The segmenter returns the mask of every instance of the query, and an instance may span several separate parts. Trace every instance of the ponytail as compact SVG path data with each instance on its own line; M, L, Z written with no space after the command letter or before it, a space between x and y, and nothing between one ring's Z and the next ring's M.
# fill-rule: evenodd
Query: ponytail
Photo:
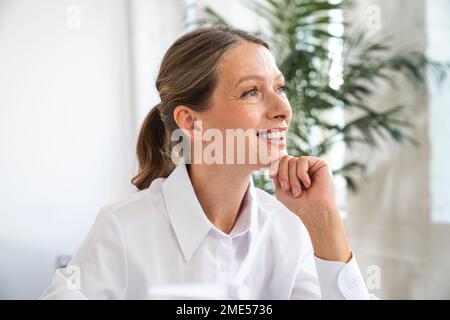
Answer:
M168 134L160 114L160 108L161 104L160 103L153 107L144 120L139 135L137 143L137 156L139 164L139 173L132 179L132 183L140 190L148 188L153 180L160 177L167 177L173 170L175 166L170 157L170 140L169 142Z

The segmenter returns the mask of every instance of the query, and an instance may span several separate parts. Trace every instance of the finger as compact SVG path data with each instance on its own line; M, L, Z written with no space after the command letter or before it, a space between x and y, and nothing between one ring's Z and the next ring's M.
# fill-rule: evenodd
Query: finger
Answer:
M300 181L297 175L297 165L298 159L296 158L292 158L289 162L289 181L291 188L292 193L294 197L298 197L301 195L302 189L300 183Z
M327 162L324 160L320 158L316 157L308 157L307 156L309 169L308 170L310 175L313 176L314 176L315 173L324 167L329 167Z
M281 188L279 181L277 177L278 176L275 176L271 177L271 178L274 184L275 188L275 192L278 192Z
M310 177L308 173L309 169L309 161L308 157L304 156L298 158L297 165L297 175L298 177L306 188L308 188L311 186L311 182Z
M274 179L277 175L279 167L280 160L277 160L270 165L269 170L269 177L272 179Z
M281 159L279 164L277 177L279 181L282 190L287 191L290 189L288 171L288 164L289 160L293 157L289 156L286 156Z

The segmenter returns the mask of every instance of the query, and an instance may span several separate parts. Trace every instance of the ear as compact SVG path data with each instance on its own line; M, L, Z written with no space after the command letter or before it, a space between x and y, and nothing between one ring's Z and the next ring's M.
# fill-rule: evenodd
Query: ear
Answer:
M174 119L180 129L182 129L184 133L189 135L190 137L194 137L194 131L199 129L195 125L197 124L194 122L199 120L197 113L192 110L192 109L188 107L183 105L178 105L174 110Z

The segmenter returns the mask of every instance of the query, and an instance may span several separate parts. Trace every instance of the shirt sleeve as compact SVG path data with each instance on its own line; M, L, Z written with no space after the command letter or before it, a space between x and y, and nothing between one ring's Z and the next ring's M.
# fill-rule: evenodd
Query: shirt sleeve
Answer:
M348 263L322 260L314 255L312 248L309 248L302 260L296 278L293 290L291 295L291 299L314 299L337 300L357 300L378 299L373 295L369 294L353 253L351 259Z
M334 300L340 299L353 300L355 299L360 300L368 300L370 297L363 278L360 271L354 254L352 252L352 258L348 263L333 261L326 261L314 256L315 264L323 299Z
M125 240L122 229L114 213L110 212L103 208L98 215L96 221L78 250L69 263L65 268L57 269L50 285L39 298L42 299L123 299L127 288L127 257Z

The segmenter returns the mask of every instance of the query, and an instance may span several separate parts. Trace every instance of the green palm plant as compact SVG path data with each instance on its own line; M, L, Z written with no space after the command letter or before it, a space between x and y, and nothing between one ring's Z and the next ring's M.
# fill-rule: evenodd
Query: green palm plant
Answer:
M347 1L305 0L248 0L243 3L268 22L270 35L258 30L258 35L268 39L285 78L288 90L287 94L293 110L293 117L289 130L287 149L289 153L296 156L307 155L322 157L327 155L336 145L342 144L349 148L361 143L374 148L378 147L380 138L388 138L400 143L417 143L411 136L412 125L404 119L404 105L391 106L383 111L371 109L367 99L377 93L377 84L386 83L395 84L401 76L419 85L424 81L426 68L430 67L441 81L446 74L444 65L429 61L422 53L412 50L403 51L398 53L393 52L388 39L373 39L358 31L350 35L337 34L330 31L332 25L343 28L344 22L335 20L333 12L351 7L351 3ZM356 172L364 172L365 165L355 160L333 169L334 174L343 176L349 189L355 191L357 187L353 177ZM331 84L331 69L335 60L329 46L333 42L339 44L343 51L339 56L345 61L340 76L340 83L336 85ZM208 6L203 11L203 17L197 21L200 25L229 25L223 17ZM358 116L350 121L342 123L333 118L333 111L355 109ZM255 184L273 194L273 184L263 173L254 174Z

